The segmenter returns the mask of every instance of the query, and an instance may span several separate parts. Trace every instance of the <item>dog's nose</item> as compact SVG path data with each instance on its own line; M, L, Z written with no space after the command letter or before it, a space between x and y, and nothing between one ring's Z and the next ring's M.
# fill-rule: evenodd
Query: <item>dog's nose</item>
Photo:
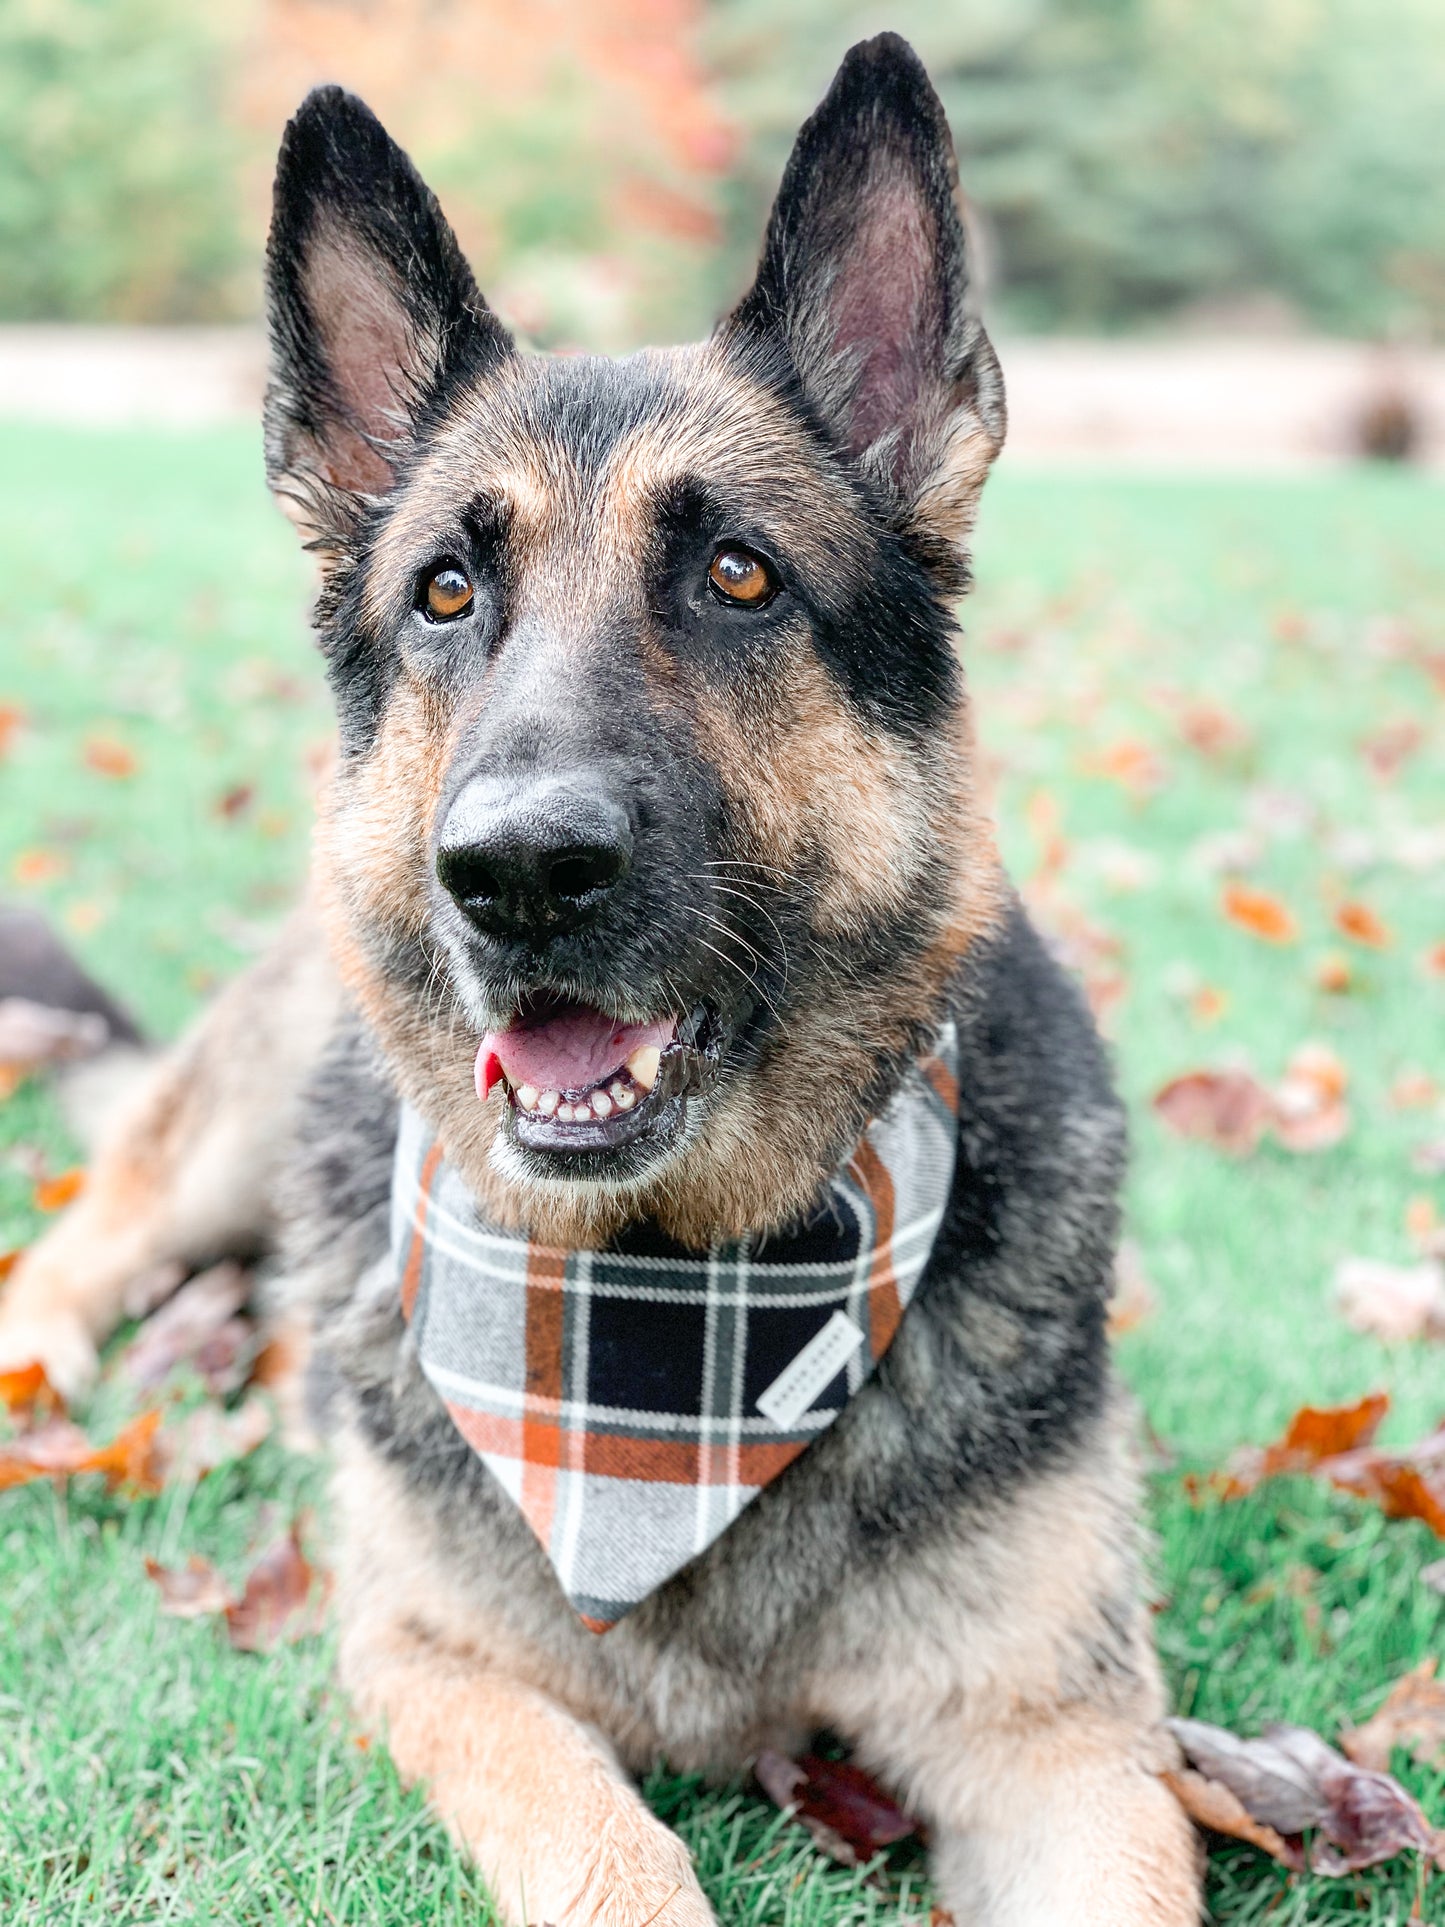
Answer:
M624 879L631 865L633 835L627 809L603 788L583 781L556 778L521 788L489 778L475 778L462 788L446 815L438 842L436 869L440 881L472 922L486 933L503 938L544 938L573 930L597 914Z

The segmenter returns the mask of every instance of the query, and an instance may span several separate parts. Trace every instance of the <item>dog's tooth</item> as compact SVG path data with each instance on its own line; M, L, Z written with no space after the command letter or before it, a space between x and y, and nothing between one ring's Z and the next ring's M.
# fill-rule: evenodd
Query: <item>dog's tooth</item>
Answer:
M636 1101L636 1094L626 1087L619 1088L615 1084L613 1088L617 1109L625 1111L633 1107Z
M522 1109L529 1112L535 1110L538 1106L540 1094L536 1088L527 1083L517 1088L514 1095L517 1103Z
M657 1045L641 1047L626 1059L626 1068L643 1092L650 1091L656 1080L660 1063L661 1050Z
M613 1108L613 1102L607 1091L599 1088L593 1092L591 1099L591 1107L595 1117L604 1118L610 1114Z
M619 1077L613 1080L609 1088L612 1099L616 1102L620 1102L624 1094L629 1088Z
M560 1102L556 1111L556 1115L559 1121L569 1122L573 1120L574 1113L573 1106L566 1102Z
M558 1112L561 1100L559 1091L549 1089L542 1092L537 1102L537 1108L545 1115L550 1117Z
M591 1121L592 1113L588 1101L585 1097L573 1105L572 1110L573 1121Z

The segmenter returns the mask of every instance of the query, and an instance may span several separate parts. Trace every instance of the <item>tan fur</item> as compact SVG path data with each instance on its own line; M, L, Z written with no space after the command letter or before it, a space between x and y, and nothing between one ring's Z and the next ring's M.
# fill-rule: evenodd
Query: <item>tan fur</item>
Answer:
M0 1363L42 1362L58 1388L72 1396L86 1385L96 1369L98 1346L128 1310L142 1309L134 1294L162 1290L218 1255L262 1244L273 1230L272 1197L278 1165L287 1145L290 1113L332 1026L337 1004L335 977L309 905L292 917L272 952L228 986L174 1049L160 1059L105 1132L78 1202L20 1260L0 1302Z
M569 1822L599 1843L624 1837L636 1876L565 1919L639 1922L677 1874L655 1826L618 1775L618 1758L639 1770L661 1755L680 1768L727 1775L744 1770L761 1744L796 1745L797 1735L828 1726L930 1823L943 1905L970 1897L970 1927L1195 1927L1198 1916L1191 1829L1157 1774L1174 1756L1161 1728L1162 1692L1144 1618L1133 1601L1132 1475L1123 1414L1115 1412L1077 1464L1038 1480L1026 1499L959 1543L918 1553L875 1586L864 1574L818 1618L812 1671L791 1656L738 1699L737 1681L694 1662L680 1678L623 1623L601 1644L581 1631L570 1647L551 1629L545 1647L502 1632L504 1578L467 1580L415 1515L399 1475L352 1437L341 1446L337 1487L343 1549L339 1592L343 1674L367 1719L384 1726L402 1772L423 1782L487 1871L510 1918L521 1917L515 1895L571 1890L590 1853ZM682 1885L686 1920L706 1919L692 1886Z

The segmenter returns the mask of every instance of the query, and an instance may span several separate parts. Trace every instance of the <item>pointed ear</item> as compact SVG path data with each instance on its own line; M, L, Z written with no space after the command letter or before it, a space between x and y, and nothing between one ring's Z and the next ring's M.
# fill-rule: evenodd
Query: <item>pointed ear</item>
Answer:
M364 498L387 493L427 405L451 379L479 372L513 351L509 336L487 307L435 198L365 104L336 86L312 91L286 130L280 150L267 255L267 297L272 364L265 408L267 478L285 510L306 536L325 549L345 540Z
M885 33L850 50L824 100L799 135L772 212L756 283L724 327L724 335L757 348L782 340L808 401L843 451L870 476L900 519L960 545L971 527L979 488L1005 436L1006 416L1002 381L994 351L970 305L964 230L958 209L956 162L946 117L919 58L899 36Z

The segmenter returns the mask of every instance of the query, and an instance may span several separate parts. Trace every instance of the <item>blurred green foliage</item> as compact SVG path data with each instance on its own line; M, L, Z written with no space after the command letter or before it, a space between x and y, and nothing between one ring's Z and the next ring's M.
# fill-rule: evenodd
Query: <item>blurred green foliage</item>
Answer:
M254 303L255 264L247 261L238 214L237 171L241 144L224 110L225 41L216 9L187 0L0 0L0 319L210 320Z
M909 35L929 62L951 114L987 260L991 307L1019 328L1116 328L1271 294L1311 325L1348 333L1445 335L1445 41L1439 0L899 0L699 0L701 52L740 138L722 249L700 273L701 254L615 196L619 175L648 178L680 205L690 190L637 125L597 129L582 73L424 155L443 193L485 205L521 318L542 335L614 348L647 333L687 333L743 286L788 143L850 41L887 25ZM242 180L258 181L258 129L243 126L234 99L237 37L257 29L251 0L0 0L0 318L211 319L256 311L258 210L244 211ZM404 15L428 0L370 0L362 12Z
M1304 320L1326 329L1367 334L1401 331L1445 337L1445 18L1439 0L893 0L885 8L859 0L713 0L707 50L745 136L731 219L730 278L739 285L792 135L850 42L888 26L908 36L929 64L953 122L965 190L981 219L995 306L1015 325L1039 328L1116 328L1202 301L1223 304L1264 293L1283 298Z

